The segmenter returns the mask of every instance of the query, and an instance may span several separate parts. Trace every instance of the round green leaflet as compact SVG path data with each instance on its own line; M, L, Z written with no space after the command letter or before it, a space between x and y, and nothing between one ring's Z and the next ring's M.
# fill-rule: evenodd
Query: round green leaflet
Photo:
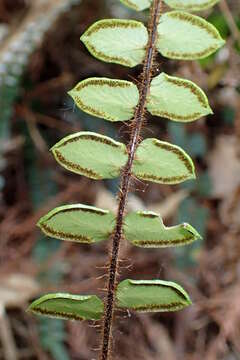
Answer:
M134 280L128 279L123 281L118 285L117 290L117 306L120 308L125 308L130 310L134 310L140 312L158 312L175 311L180 310L187 306L191 305L191 301L188 295L184 289L179 285L175 283L161 280Z
M51 149L57 162L65 168L75 173L97 180L114 178L120 176L121 168L127 163L127 150L125 145L112 139L109 137L92 132L80 132L66 137L59 142Z
M54 294L48 294L43 296L36 300L29 306L28 311L41 315L68 320L98 320L102 317L104 310L103 302L97 296L93 295L75 295L63 293L58 293Z
M38 225L46 235L62 240L71 241L82 243L92 243L107 240L112 233L115 225L115 216L109 211L81 204L77 204L75 205L65 205L54 209L44 216L39 220Z
M129 120L133 117L135 109L139 100L139 92L137 86L131 82L123 80L119 80L106 78L90 78L80 82L68 93L74 100L77 106L82 110L90 114L104 119L110 121L125 121Z
M162 14L158 29L158 36L157 49L165 57L173 59L192 60L200 59L210 55L222 46L225 42L221 37L217 29L211 24L202 18L182 11L173 11Z
M91 26L81 37L82 42L84 43L92 55L105 62L116 63L126 66L133 67L143 62L145 56L147 43L148 43L148 33L146 27L140 22L132 20L118 19L106 19L98 21Z
M195 178L195 174L194 165L190 157L178 146L152 138L149 138L140 143L137 149L133 165L133 174L140 179L165 184L175 184L180 183L186 180Z
M195 84L191 81L176 77L170 76L164 73L162 73L154 78L151 83L150 90L147 100L147 109L151 114L163 117L171 120L183 122L188 122L196 120L201 117L213 113L209 105L208 100L204 92Z
M130 212L124 219L124 237L134 245L141 247L150 248L155 248L179 246L186 245L191 243L201 238L197 231L190 225L186 223L181 224L176 226L168 227L164 225L161 217L157 214L153 212L145 211Z

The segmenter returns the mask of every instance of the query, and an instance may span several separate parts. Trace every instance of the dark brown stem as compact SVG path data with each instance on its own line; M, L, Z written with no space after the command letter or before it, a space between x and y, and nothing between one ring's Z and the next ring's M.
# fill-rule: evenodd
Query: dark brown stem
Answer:
M119 250L122 237L123 220L130 184L133 161L139 141L141 129L144 121L146 101L151 81L156 48L157 32L157 27L159 20L162 0L154 0L152 5L149 26L149 40L143 71L140 77L141 81L140 90L139 88L140 96L138 105L136 108L132 125L131 138L128 147L129 152L128 161L123 171L119 195L119 203L115 230L113 235L110 264L108 277L107 292L107 296L105 304L105 313L103 322L102 345L99 360L108 360L110 355L111 347L111 339L114 310L115 300L115 291L117 279L119 260Z

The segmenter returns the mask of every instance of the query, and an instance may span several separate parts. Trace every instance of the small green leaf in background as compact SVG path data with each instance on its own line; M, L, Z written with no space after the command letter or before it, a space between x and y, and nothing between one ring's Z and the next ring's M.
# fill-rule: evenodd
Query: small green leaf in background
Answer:
M204 157L207 152L207 148L206 139L204 135L200 132L196 132L189 135L188 143L188 147L189 151L193 157Z
M194 60L203 58L213 53L225 43L216 28L205 20L200 17L187 13L179 11L171 11L173 12L168 12L162 15L158 28L158 36L157 49L165 57L173 59Z
M190 197L183 201L179 207L177 216L176 221L184 221L187 219L201 234L205 239L206 235L207 225L209 217L209 209L194 198ZM197 265L197 257L201 250L202 243L198 242L195 242L186 248L184 247L179 247L175 249L175 256L176 262L179 268L190 268Z
M205 115L213 113L209 105L208 100L204 92L195 84L191 81L176 77L169 76L164 73L162 73L153 79L150 88L150 92L147 101L147 109L152 115L156 115L176 121L187 122L195 120Z
M225 106L222 111L222 117L225 124L232 127L234 126L234 122L237 115L236 116L236 111L233 107L229 106Z
M115 225L115 216L109 211L100 209L90 206L79 204L74 205L67 205L56 208L44 216L39 220L38 225L46 235L62 240L71 241L82 243L92 243L107 240L112 233Z
M210 7L214 6L220 0L164 0L167 5L175 9L181 10L194 11L198 11L207 9Z
M141 11L146 9L149 8L152 2L152 0L120 0L124 5L137 11Z
M126 164L128 156L126 147L124 144L115 141L109 137L91 132L80 132L66 137L59 142L51 149L57 162L65 168L75 173L86 176L93 179L108 179L118 177L120 174L121 168Z
M168 127L168 132L171 140L179 146L184 148L192 157L202 157L202 158L206 155L207 151L207 146L206 139L203 133L199 132L187 133L186 128L178 123L168 122L167 129Z
M50 317L63 319L68 320L98 320L102 317L104 309L103 303L97 296L93 295L88 295L84 296L67 294L59 293L51 294L45 295L40 298L36 300L29 306L28 311L32 312L36 314L43 315Z
M66 348L65 343L68 337L67 333L65 330L65 324L63 320L55 319L49 319L44 317L40 317L38 322L39 332L39 337L40 343L44 350L49 352L54 360L71 360L68 354L68 350Z
M133 166L133 172L135 176L141 179L159 183L170 184L176 184L189 179L194 179L195 177L194 165L190 157L178 146L152 138L149 138L145 140L138 146Z
M176 122L169 121L167 124L167 130L169 134L169 138L170 138L172 142L178 146L182 147L185 149L187 149L188 139L189 137L184 125L180 123Z
M135 66L143 62L145 56L147 43L148 43L148 33L146 27L140 22L132 20L118 19L108 19L104 20L101 20L95 23L82 35L81 39L92 55L101 60L112 63L116 63L131 67Z
M176 226L168 227L164 226L162 219L159 215L153 212L143 211L129 213L124 220L124 237L134 245L142 247L150 248L167 247L185 245L189 244L196 240L201 238L197 231L190 225L186 223L181 224Z
M132 280L128 279L123 281L118 285L117 290L117 307L124 308L141 312L156 312L175 311L180 310L187 306L191 305L191 301L188 295L182 287L175 283L159 280Z
M133 117L135 108L137 106L139 99L139 94L137 86L131 82L123 80L104 78L89 78L78 83L69 93L69 94L74 100L77 106L82 110L94 116L100 117L106 120L113 121L124 121L129 120Z
M181 184L181 188L185 189L192 192L198 196L205 198L207 198L210 196L211 196L212 189L212 185L210 177L207 171L204 171L206 172L202 172L194 181L191 181Z
M190 197L183 200L179 207L178 215L176 221L180 222L184 222L187 218L191 223L203 237L204 238L206 234L207 223L209 218L209 209L206 207L202 205L193 198L191 197Z

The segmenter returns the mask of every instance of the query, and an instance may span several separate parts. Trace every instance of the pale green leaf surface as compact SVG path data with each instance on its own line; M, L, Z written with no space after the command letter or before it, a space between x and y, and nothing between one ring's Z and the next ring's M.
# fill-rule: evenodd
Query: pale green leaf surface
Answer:
M44 216L39 220L38 225L45 234L52 237L62 240L79 242L80 243L92 243L107 240L113 231L115 224L115 217L111 212L90 206L79 204L74 205L65 205L54 209Z
M137 86L131 82L127 81L105 78L89 78L78 83L74 89L69 92L69 94L74 100L77 106L82 110L92 115L111 121L124 121L129 120L133 117L135 108L139 100L139 94Z
M173 12L168 12L162 15L158 27L158 33L157 50L164 56L173 59L193 60L203 58L213 53L224 44L224 41L215 27L205 20L200 17L180 11L171 11Z
M132 20L118 19L108 19L104 20L101 20L95 23L82 35L81 39L92 55L101 60L112 63L117 63L126 66L133 67L143 62L145 56L147 43L148 43L148 33L146 27L140 22Z
M117 306L121 308L143 312L156 312L175 311L180 310L192 303L188 295L182 287L175 283L159 280L132 280L128 279L123 281L118 285L116 297L117 297Z
M109 137L91 132L80 132L66 137L59 142L51 149L57 162L65 168L75 173L97 180L114 178L120 175L121 168L126 164L128 156L126 147L124 144L115 141Z
M139 145L137 149L133 166L133 174L140 179L165 184L176 184L195 177L194 165L190 157L178 146L152 138L148 138Z
M28 311L33 312L33 313L50 317L68 320L98 320L102 317L104 310L103 302L95 295L87 295L83 296L79 295L74 295L63 293L57 293L45 295L36 300L29 306Z
M192 11L196 11L205 10L215 5L220 0L164 0L167 5L175 9L181 10Z
M201 238L197 231L190 225L186 223L181 224L176 226L168 227L164 226L162 219L159 215L153 212L145 211L140 211L129 213L124 219L124 237L134 245L141 247L151 248L166 247L177 246L190 244L196 240Z
M141 11L146 9L149 8L152 2L152 0L120 0L124 5L137 11Z
M187 122L196 120L202 116L212 113L212 111L209 105L208 100L204 92L195 84L191 81L176 77L171 77L164 73L162 73L154 78L151 83L150 90L147 100L147 109L151 114L167 118L176 121Z

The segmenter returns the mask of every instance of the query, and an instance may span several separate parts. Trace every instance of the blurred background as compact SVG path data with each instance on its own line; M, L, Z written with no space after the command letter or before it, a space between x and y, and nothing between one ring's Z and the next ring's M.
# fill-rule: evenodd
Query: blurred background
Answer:
M0 0L0 233L0 359L7 360L28 359L51 360L92 360L97 358L99 328L89 324L37 318L25 313L25 309L34 298L47 292L66 291L79 294L103 293L109 244L103 243L93 246L65 243L43 236L36 228L36 222L43 214L58 205L78 202L115 210L118 180L98 182L66 172L52 158L49 148L66 135L81 130L95 131L128 142L128 126L113 124L78 111L67 93L78 81L93 76L102 76L132 80L137 78L142 67L130 69L121 66L103 63L93 58L79 41L79 37L88 26L98 19L113 17L147 20L147 11L139 14L126 8L116 0ZM122 248L122 265L121 278L149 279L158 278L176 281L185 287L191 295L194 305L179 313L147 315L120 313L115 322L115 359L144 360L216 360L240 360L240 119L240 0L223 0L216 6L202 15L215 25L226 40L226 46L212 56L199 62L173 61L158 57L155 75L162 71L192 80L205 89L215 115L185 125L158 118L150 118L141 136L161 138L183 147L194 159L198 176L196 181L189 181L178 186L163 186L139 182L135 184L135 190L130 194L128 206L130 210L147 209L159 212L167 225L187 221L201 233L204 239L191 246L168 250L145 250L124 244Z

